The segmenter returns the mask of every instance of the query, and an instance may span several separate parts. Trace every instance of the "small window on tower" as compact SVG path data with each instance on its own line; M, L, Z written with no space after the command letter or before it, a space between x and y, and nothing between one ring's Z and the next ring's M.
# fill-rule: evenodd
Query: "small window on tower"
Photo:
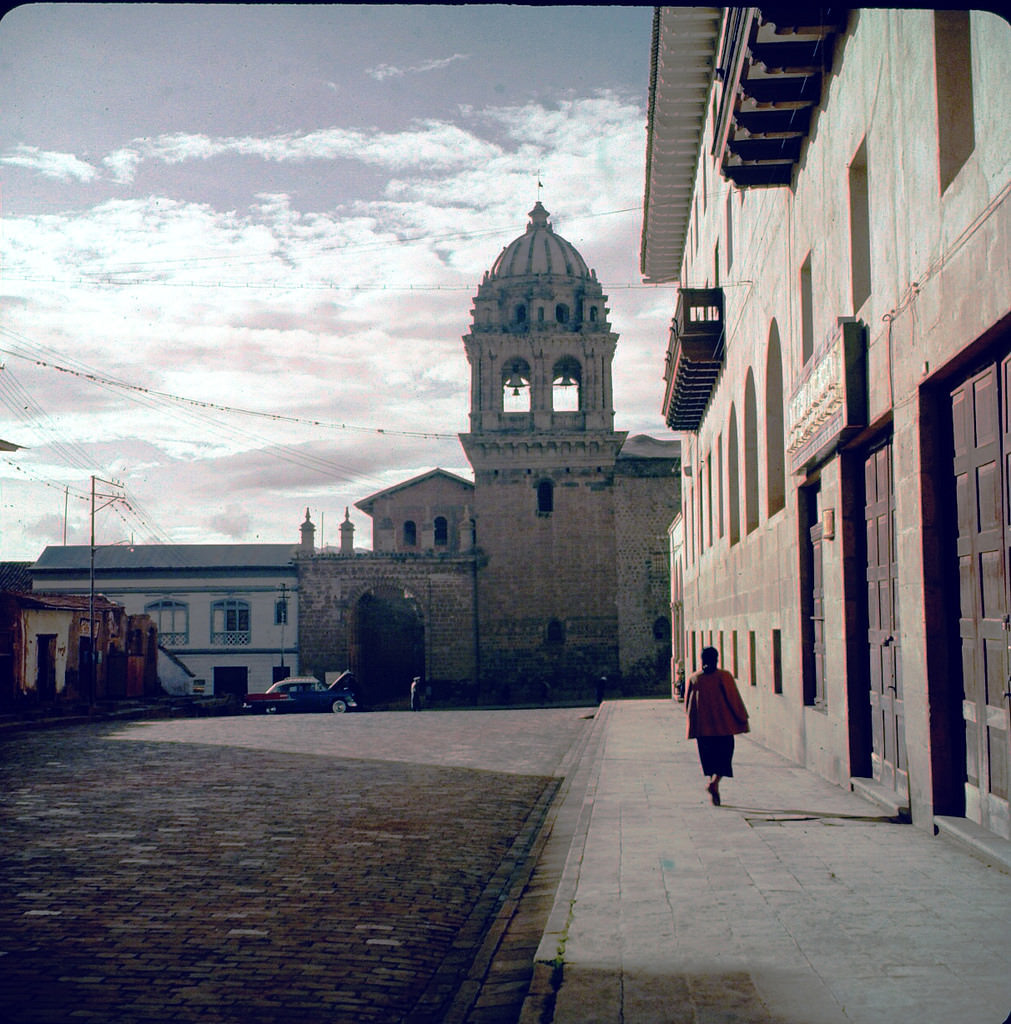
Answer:
M567 324L569 321L570 314L568 305L562 303L556 304L556 319L558 323Z
M543 323L545 318L544 315L544 310L543 306L538 307L538 322Z
M590 322L597 322L597 306L591 306L589 312L589 318Z
M434 521L434 542L436 546L446 546L448 543L448 523L446 518L442 516L437 516Z
M516 307L516 323L524 323L526 320L526 309L525 305L521 304Z
M550 514L553 510L553 485L551 481L547 480L543 480L538 485L537 491L538 509L538 514Z

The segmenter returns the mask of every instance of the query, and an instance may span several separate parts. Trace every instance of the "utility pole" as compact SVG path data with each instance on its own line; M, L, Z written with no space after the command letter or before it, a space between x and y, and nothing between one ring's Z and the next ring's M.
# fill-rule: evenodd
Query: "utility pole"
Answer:
M280 666L283 670L285 666L284 656L285 652L285 628L287 623L288 613L288 604L286 583L282 583L280 588L281 598L280 622L281 630Z
M89 631L90 635L89 658L89 673L88 700L89 706L94 706L97 687L97 660L95 648L96 640L95 617L95 556L96 552L95 531L95 513L117 501L125 501L125 497L120 493L105 493L96 490L96 483L122 490L123 485L117 482L104 480L91 475L90 548ZM103 504L96 506L96 499L103 499Z

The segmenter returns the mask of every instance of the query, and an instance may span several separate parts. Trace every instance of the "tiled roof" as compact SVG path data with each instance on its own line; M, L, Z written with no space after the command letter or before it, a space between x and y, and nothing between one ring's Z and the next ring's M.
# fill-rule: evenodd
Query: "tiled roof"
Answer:
M8 591L27 592L32 590L32 579L30 571L31 562L0 562L0 591Z
M110 545L96 547L95 570L104 572L117 571L246 569L286 569L291 565L297 546L293 544L254 544L182 545ZM33 573L90 571L90 547L86 546L48 546L32 567Z
M355 507L371 515L371 509L377 499L388 497L396 492L404 490L434 478L442 478L462 486L466 491L472 491L474 486L473 482L450 472L437 468L375 493L355 503Z
M91 606L90 594L56 594L33 592L29 594L15 594L11 596L23 607L42 609L81 611L88 612ZM96 594L94 600L96 610L122 609L122 606L111 601L102 595Z

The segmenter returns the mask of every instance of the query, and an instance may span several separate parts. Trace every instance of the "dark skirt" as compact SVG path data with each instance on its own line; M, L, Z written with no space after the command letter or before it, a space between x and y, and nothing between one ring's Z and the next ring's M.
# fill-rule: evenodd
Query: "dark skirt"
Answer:
M707 776L716 775L724 777L733 777L732 761L734 750L734 735L697 737L698 750L703 774Z

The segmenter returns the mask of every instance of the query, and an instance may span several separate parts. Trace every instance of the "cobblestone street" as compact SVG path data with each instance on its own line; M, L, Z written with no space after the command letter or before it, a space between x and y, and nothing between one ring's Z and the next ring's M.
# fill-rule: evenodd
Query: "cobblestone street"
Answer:
M0 986L8 1022L329 1021L444 1021L559 783L555 773L566 754L590 726L587 709L202 719L113 726L99 724L13 735L0 743Z

